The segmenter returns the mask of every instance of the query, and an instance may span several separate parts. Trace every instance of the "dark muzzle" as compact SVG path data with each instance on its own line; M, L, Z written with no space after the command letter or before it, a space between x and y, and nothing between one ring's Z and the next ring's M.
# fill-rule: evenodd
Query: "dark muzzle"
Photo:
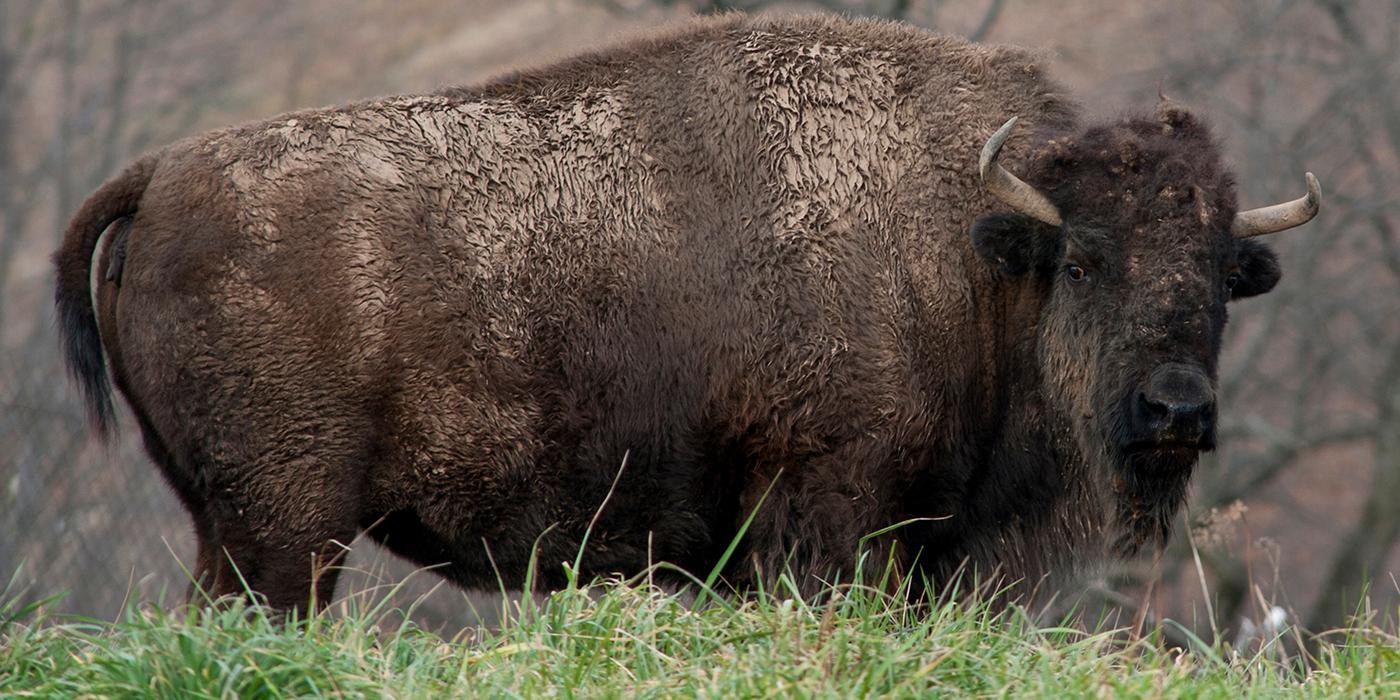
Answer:
M1208 377L1197 367L1180 363L1165 363L1154 369L1143 389L1138 392L1133 403L1133 445L1141 448L1188 447L1200 450L1208 450L1214 448L1215 430L1215 392Z

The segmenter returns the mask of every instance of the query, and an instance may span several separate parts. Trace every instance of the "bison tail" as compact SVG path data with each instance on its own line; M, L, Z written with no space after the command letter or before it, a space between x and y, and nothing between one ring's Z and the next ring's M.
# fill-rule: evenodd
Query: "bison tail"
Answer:
M100 437L108 435L114 412L110 383L103 355L103 348L95 314L90 278L94 252L103 233L113 222L135 213L155 168L157 157L153 155L138 160L119 176L105 184L83 203L69 224L60 247L53 257L56 270L55 301L58 313L58 323L69 371L84 393L92 421Z

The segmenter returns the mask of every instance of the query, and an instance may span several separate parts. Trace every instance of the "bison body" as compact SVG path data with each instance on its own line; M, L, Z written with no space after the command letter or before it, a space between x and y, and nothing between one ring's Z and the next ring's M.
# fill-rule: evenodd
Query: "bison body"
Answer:
M791 569L804 586L853 572L863 535L915 520L865 545L937 580L965 563L1029 581L1106 553L1126 553L1165 537L1199 450L1210 448L1209 417L1175 441L1151 423L1152 385L1172 396L1211 391L1230 280L1253 294L1271 287L1278 271L1267 250L1229 235L1235 192L1203 127L1181 110L1083 130L1069 101L1022 50L978 46L883 22L723 17L477 87L300 112L198 136L142 158L83 205L58 255L58 300L71 363L103 425L111 414L102 354L142 429L149 452L192 516L199 542L197 574L214 595L242 591L241 580L279 607L332 597L335 572L316 570L361 532L466 587L520 584L536 547L544 585L559 585L596 515L582 560L584 573L635 572L663 560L703 574L758 509L727 574L738 582ZM1025 126L1001 159L1036 183L1066 218L1058 228L1004 207L982 186L977 154L994 129L1015 114Z

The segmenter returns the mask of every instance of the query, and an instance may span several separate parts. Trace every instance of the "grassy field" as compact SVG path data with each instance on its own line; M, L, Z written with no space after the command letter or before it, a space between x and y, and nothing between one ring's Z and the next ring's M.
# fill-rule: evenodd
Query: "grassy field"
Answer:
M21 606L13 593L0 600L0 697L280 698L291 697L435 698L440 697L1003 697L1394 697L1400 694L1400 647L1395 636L1374 628L1333 634L1306 659L1267 652L1244 655L1199 643L1190 651L1164 650L1154 634L1130 643L1120 629L1091 634L1073 628L1032 624L1023 610L963 602L916 609L866 589L848 586L819 605L759 594L741 600L673 594L644 584L601 583L513 603L507 622L495 631L475 630L447 639L409 624L385 603L352 605L348 613L285 622L269 619L260 608L237 604L163 612L155 606L133 607L117 622L52 617L43 603Z

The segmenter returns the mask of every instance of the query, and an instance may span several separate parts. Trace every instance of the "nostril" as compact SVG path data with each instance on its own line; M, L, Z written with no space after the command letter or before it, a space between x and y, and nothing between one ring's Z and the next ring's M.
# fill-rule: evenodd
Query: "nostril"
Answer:
M1162 402L1162 414L1170 416L1179 419L1198 418L1203 417L1209 409L1207 405L1203 404L1185 401Z
M1157 368L1136 395L1137 413L1140 428L1156 442L1166 442L1207 440L1213 432L1216 408L1214 391L1208 379L1198 370L1169 363Z
M1195 402L1186 400L1160 402L1164 414L1181 418L1202 418L1212 409L1210 404Z
M1171 402L1144 392L1139 392L1138 397L1138 402L1145 416L1152 419L1164 419L1170 416L1173 412Z

